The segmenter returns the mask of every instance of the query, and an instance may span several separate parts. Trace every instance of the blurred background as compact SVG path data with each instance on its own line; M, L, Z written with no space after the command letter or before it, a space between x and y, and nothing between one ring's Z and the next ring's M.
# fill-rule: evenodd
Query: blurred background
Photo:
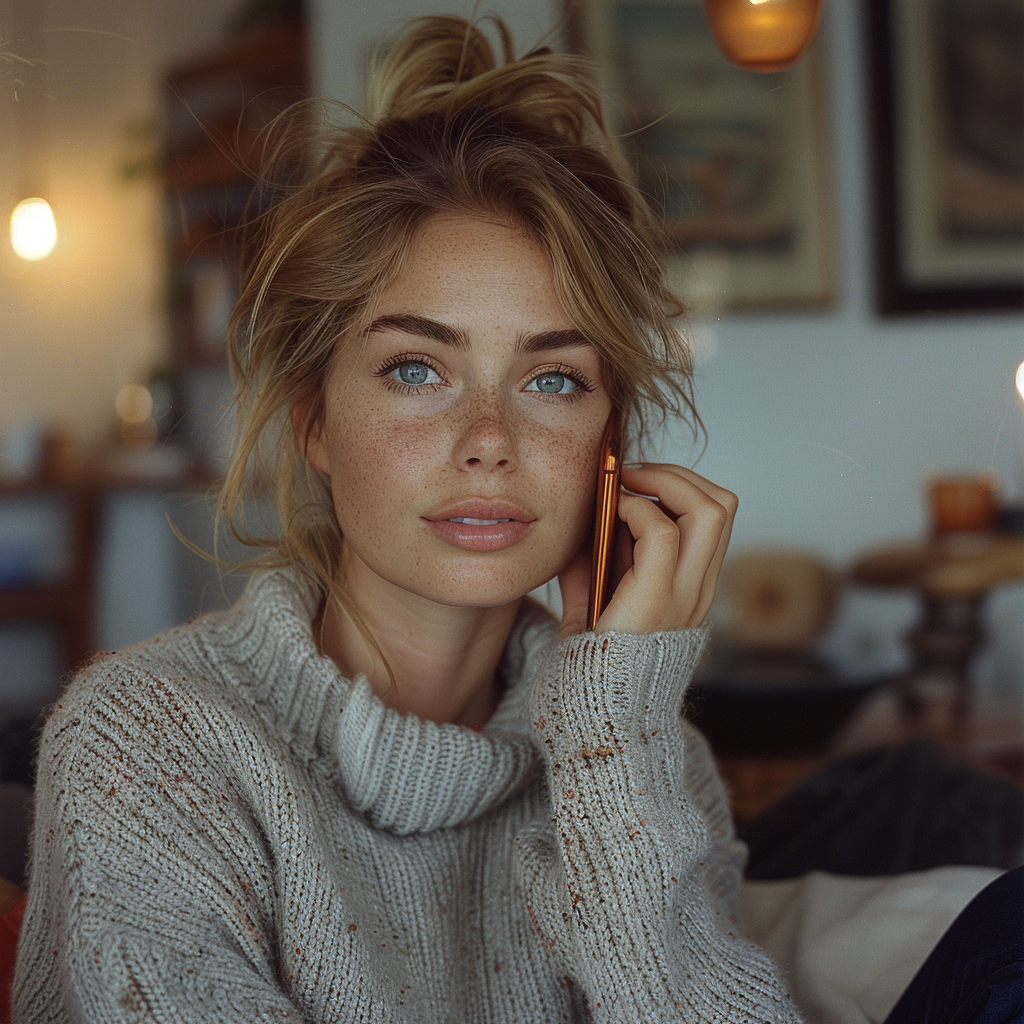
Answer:
M509 22L521 53L540 44L591 54L628 157L659 210L672 243L669 273L686 298L707 447L671 424L644 454L689 465L740 495L731 562L716 610L720 639L705 675L708 694L744 687L827 691L827 701L798 711L808 730L760 754L805 753L827 742L861 696L884 689L909 721L937 693L954 723L991 708L990 744L1019 754L1024 702L1024 400L1014 380L1024 357L1024 11L1022 0L828 0L817 41L790 70L768 75L734 68L718 51L698 2L587 0L568 11L559 0L499 0L490 7ZM0 0L0 207L4 222L26 197L49 202L22 234L23 257L4 238L0 253L0 703L7 719L54 701L68 672L93 651L118 649L233 599L244 580L222 575L179 543L170 524L207 550L213 545L211 489L223 467L232 414L222 341L237 284L230 229L247 205L251 183L240 168L257 129L302 94L359 106L369 52L407 16L470 12L470 4L272 0ZM720 749L749 753L749 742L728 733L739 712L728 710Z

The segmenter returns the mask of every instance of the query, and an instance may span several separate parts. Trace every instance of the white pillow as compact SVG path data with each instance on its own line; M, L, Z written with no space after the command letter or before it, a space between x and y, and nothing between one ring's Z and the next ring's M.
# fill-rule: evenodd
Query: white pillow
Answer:
M739 898L740 923L748 935L772 955L785 977L792 996L811 1024L881 1024L951 923L980 890L1003 873L999 869L955 866L885 877L853 877L814 872L793 880L742 883Z

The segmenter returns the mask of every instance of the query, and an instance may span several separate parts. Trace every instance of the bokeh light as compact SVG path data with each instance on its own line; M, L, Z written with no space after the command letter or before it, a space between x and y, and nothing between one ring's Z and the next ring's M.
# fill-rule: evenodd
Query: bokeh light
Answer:
M153 400L151 392L145 386L138 384L126 384L118 392L114 401L119 418L126 423L133 424L141 423L149 418L153 410Z
M28 261L35 261L43 259L53 251L57 240L57 230L54 215L46 200L36 197L20 201L12 212L10 220L10 237L13 250L21 258Z

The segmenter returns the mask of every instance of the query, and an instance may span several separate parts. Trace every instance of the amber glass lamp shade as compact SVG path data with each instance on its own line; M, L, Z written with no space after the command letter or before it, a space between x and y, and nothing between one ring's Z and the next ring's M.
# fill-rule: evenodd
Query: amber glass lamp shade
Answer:
M731 62L747 70L766 72L781 71L796 61L813 39L822 15L825 0L704 0L707 19L719 47Z

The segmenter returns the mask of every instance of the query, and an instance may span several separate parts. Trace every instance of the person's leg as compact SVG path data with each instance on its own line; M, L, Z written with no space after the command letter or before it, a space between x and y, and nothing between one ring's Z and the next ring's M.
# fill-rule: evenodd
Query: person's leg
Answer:
M980 892L955 920L916 975L883 1024L1021 1024L1024 1020L1024 870L1023 866L1006 872Z

